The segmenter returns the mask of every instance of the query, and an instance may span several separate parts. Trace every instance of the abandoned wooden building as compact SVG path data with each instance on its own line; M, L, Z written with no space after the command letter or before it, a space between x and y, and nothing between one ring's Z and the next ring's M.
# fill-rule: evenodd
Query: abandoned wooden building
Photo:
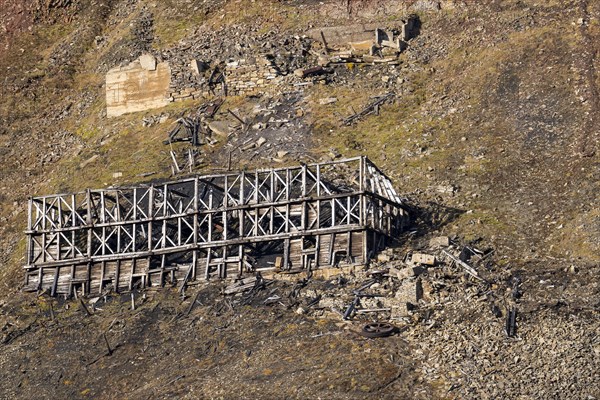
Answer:
M29 198L25 290L49 290L52 295L99 294L111 289L118 292L147 287L189 282L194 280L245 276L261 271L295 272L347 264L364 264L406 225L408 217L406 209L387 177L364 156L332 162L283 168L193 176L169 182Z

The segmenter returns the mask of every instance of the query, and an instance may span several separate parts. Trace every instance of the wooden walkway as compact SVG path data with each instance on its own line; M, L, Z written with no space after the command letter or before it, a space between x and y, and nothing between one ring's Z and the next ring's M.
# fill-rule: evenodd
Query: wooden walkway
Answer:
M407 212L387 177L365 156L333 162L285 168L196 176L169 182L30 198L27 237L27 257L25 290L49 289L52 295L63 294L71 297L75 291L82 295L99 294L111 289L118 292L151 286L181 284L198 279L237 277L269 270L294 272L343 264L363 264L391 238L401 232L408 219Z

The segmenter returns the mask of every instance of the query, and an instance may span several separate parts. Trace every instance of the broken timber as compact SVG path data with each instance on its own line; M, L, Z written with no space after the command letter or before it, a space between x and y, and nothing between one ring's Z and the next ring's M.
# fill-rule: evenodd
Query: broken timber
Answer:
M406 210L387 177L364 156L333 162L293 167L189 177L164 183L29 198L25 290L33 291L47 289L54 295L100 294L110 289L119 292L140 288L215 278L245 278L262 271L299 272L344 264L363 265L392 238L402 231L408 218Z
M380 106L389 101L393 101L395 97L395 93L389 91L389 93L379 96L374 97L374 100L365 106L360 112L356 112L352 115L343 119L343 125L351 125L357 121L372 113L378 115Z

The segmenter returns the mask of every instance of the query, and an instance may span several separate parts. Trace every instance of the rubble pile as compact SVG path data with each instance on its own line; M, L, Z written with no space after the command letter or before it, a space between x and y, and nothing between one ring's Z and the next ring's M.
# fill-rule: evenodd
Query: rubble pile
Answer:
M307 101L302 91L286 92L276 97L265 95L253 102L252 108L248 110L241 110L237 113L246 124L241 124L230 113L229 118L229 126L233 127L225 149L231 154L233 159L245 159L250 161L254 159L268 160L272 162L279 163L290 157L295 160L308 161L315 161L309 154L311 140L310 127L307 121L304 117L307 106Z
M174 101L189 98L195 98L200 95L207 97L212 94L223 95L237 95L267 87L269 83L279 76L286 75L307 62L309 56L316 60L316 56L310 54L311 40L297 35L289 36L273 31L258 34L258 28L249 26L235 26L216 30L200 29L189 38L181 42L175 47L161 51L157 56L160 60L168 61L172 71L170 96ZM222 39L230 34L231 30L236 31L236 44ZM222 87L215 85L221 83L218 78L221 73L226 73L223 82L227 85Z
M258 285L246 285L246 291L232 291L247 304L284 307L311 317L346 321L346 328L370 338L398 334L413 348L420 382L431 384L443 398L575 398L596 399L599 395L600 379L596 373L600 365L600 344L598 314L598 284L583 277L577 277L583 282L571 284L576 287L587 284L592 295L585 304L568 304L569 291L562 287L562 297L557 300L546 275L520 276L525 272L498 267L498 260L491 249L484 251L445 237L436 237L418 251L394 249L384 250L370 268L323 281L310 279L310 274L293 285L283 282L264 292L259 300L249 300L258 293ZM372 334L373 327L380 329L384 334ZM565 282L565 277L554 277L559 282ZM271 281L261 281L260 285L271 285Z
M494 252L490 250L484 252L468 246L461 246L453 242L447 237L432 238L428 253L412 251L402 254L399 249L391 248L384 250L371 265L363 270L355 270L328 281L312 280L306 289L298 293L299 298L308 299L310 306L301 312L321 317L341 317L345 320L360 321L370 321L374 320L401 323L420 321L423 314L432 314L429 310L440 309L453 300L456 295L478 296L484 293L490 309L497 309L499 304L515 303L512 299L505 299L498 284L494 284L480 276L474 266L488 270L491 256ZM344 264L340 263L339 273L343 272ZM518 285L513 289L518 292ZM308 278L313 275L309 271Z
M310 154L311 143L310 126L304 117L308 104L302 90L280 94L276 98L266 95L256 96L243 108L229 109L227 100L220 98L204 103L194 110L190 110L175 121L175 125L169 130L164 144L170 146L173 174L191 170L205 161L212 165L221 165L230 169L244 167L236 164L240 160L251 161L257 159L280 163L291 157L295 160L310 162L316 161ZM222 165L222 157L212 149L220 143L224 143L224 149L228 165ZM144 124L152 124L164 118L163 114L145 118ZM171 145L177 142L187 142L194 147L175 148ZM195 146L209 146L202 149L203 159L200 159L200 152Z
M449 300L454 292L458 290L455 284L462 283L468 293L493 292L490 283L479 275L474 267L461 260L468 260L473 265L483 266L487 270L487 262L493 251L483 252L470 247L456 245L446 237L432 239L432 244L426 253L422 251L409 251L401 255L398 249L387 249L378 255L376 262L372 263L369 269L358 273L353 277L346 280L345 284L360 286L350 293L339 292L323 293L318 309L344 315L346 319L365 319L370 320L375 316L378 320L397 321L409 321L421 310L443 304ZM348 313L348 306L353 301L355 305L353 311Z
M273 30L262 34L257 26L235 26L213 30L201 27L192 35L175 46L155 54L158 60L168 62L172 72L168 96L172 102L211 96L242 95L264 91L273 86L300 86L318 82L347 84L357 63L367 65L382 71L383 76L372 83L379 87L389 87L399 82L398 55L408 47L408 41L417 36L415 19L410 18L406 21L401 21L401 30L386 30L375 27L359 34L369 39L358 42L345 42L330 48L324 34L320 31L321 39L316 39L314 33L290 35ZM353 38L357 35L339 35L340 30L357 28L351 26L322 29L332 35L333 44L337 36ZM236 43L222 39L236 31Z

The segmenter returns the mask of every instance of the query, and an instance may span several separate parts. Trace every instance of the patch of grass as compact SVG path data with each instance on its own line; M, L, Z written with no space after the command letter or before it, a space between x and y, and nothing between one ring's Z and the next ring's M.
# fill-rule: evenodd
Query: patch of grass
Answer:
M498 214L487 210L477 209L468 213L461 214L453 223L451 228L467 242L482 238L490 239L492 236L508 234L512 229L509 221L504 221Z
M410 82L414 90L398 99L394 104L387 104L381 107L379 115L371 115L351 126L341 126L340 118L362 109L371 95L380 94L364 92L359 95L350 88L315 87L311 92L311 110L319 145L315 151L327 154L332 147L345 157L360 155L366 155L385 170L390 172L392 178L411 174L411 170L421 170L429 168L444 168L453 154L447 145L439 145L449 140L447 133L452 122L450 117L440 118L433 116L422 115L422 109L427 99L426 87L427 73L417 73L410 77ZM318 105L318 99L324 97L336 97L338 102L328 105Z
M141 129L136 127L122 128L116 133L103 140L96 149L82 152L80 155L64 161L61 166L62 174L56 175L50 185L51 190L62 192L78 191L88 188L97 188L141 180L139 174L151 172L159 172L152 178L165 176L168 165L168 157L163 146L164 132L156 128ZM91 127L82 127L83 134L87 135L88 140L95 139L104 132ZM114 178L113 173L121 172L122 177Z
M98 188L131 184L150 179L166 178L170 176L171 159L168 152L170 148L162 143L174 119L180 114L197 105L197 101L190 101L173 103L159 110L151 110L144 113L133 113L114 118L98 121L98 114L104 103L99 98L92 107L99 112L92 111L78 126L71 126L87 145L78 155L60 161L61 174L55 174L44 190L47 193L80 191L89 188ZM144 115L151 115L159 113L168 113L172 116L164 123L144 128L141 122ZM177 151L187 146L184 142L172 145L173 150ZM155 173L147 178L140 175L151 172ZM113 177L113 173L122 173L121 177Z
M583 213L575 213L566 218L564 223L557 223L553 228L549 242L553 244L550 254L556 257L564 257L582 260L588 262L597 263L600 250L600 245L597 239L600 235L600 208L595 208L591 210Z
M158 14L154 21L154 31L155 39L154 46L157 48L166 48L172 46L191 33L195 27L202 25L206 20L206 14L202 11L196 11L183 15L179 15L176 17L168 17L169 13L164 10ZM166 5L162 5L164 8Z
M235 24L244 25L256 25L258 21L260 27L257 34L264 34L272 30L287 31L292 32L301 29L307 29L309 25L314 24L316 15L300 9L295 6L286 4L283 2L272 0L259 1L247 0L241 0L233 2L229 2L220 9L217 14L212 15L207 22L212 26L216 28Z
M9 258L0 273L0 281L7 287L18 288L22 285L24 277L24 271L21 267L26 264L25 256L26 256L27 243L25 237L21 234L19 239L16 239L16 245L12 250ZM18 231L23 232L26 228L23 217L10 222L17 227ZM15 233L14 237L19 237Z

